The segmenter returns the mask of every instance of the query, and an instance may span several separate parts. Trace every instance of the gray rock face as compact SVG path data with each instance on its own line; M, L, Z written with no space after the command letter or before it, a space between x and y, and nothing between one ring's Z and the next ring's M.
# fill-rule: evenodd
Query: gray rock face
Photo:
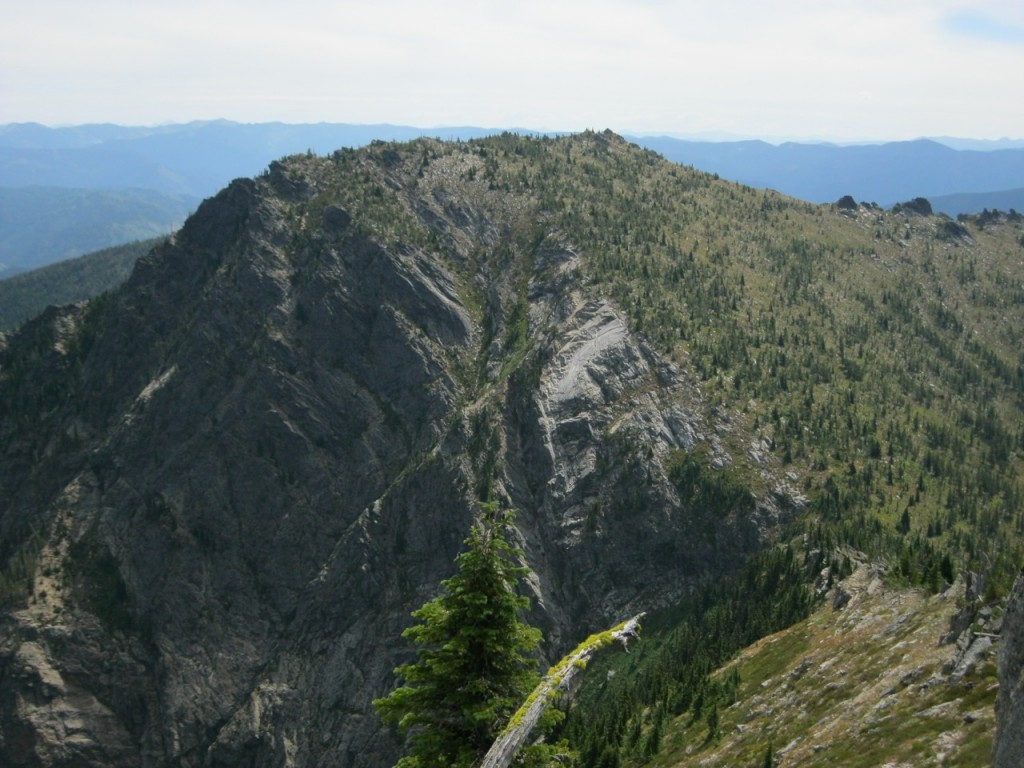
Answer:
M524 242L513 225L525 216L514 197L454 182L474 160L469 152L435 160L424 176L418 154L389 151L364 156L362 194L350 194L355 172L340 158L299 157L277 163L260 179L238 181L202 206L173 241L141 261L129 283L99 306L55 311L7 338L0 366L34 344L36 365L10 392L10 404L43 401L30 424L9 407L0 417L0 534L7 563L25 563L25 595L8 603L0 627L0 762L6 765L383 766L397 757L397 741L375 718L371 702L393 686L392 668L410 654L400 631L450 571L483 489L517 511L518 534L532 572L534 615L555 657L597 627L664 602L732 563L800 499L776 483L752 517L711 521L681 504L665 468L670 454L715 434L695 385L633 335L613 304L587 291L574 247L554 233ZM388 218L359 213L378 187L395 193ZM524 284L502 255L531 265ZM511 331L522 320L529 336Z
M1017 578L1008 601L1002 628L998 666L999 696L997 702L997 732L993 760L994 768L1014 768L1024 764L1024 571Z

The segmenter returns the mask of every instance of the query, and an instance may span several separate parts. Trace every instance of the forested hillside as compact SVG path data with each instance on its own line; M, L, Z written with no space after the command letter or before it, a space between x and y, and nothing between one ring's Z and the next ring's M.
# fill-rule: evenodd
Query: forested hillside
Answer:
M127 280L136 261L165 239L156 238L104 249L75 258L53 264L0 280L0 331L8 330L37 315L48 306L81 301L95 297Z
M591 280L629 314L632 328L652 341L662 353L696 375L707 403L729 415L738 433L756 435L784 465L798 472L815 508L815 521L862 548L895 547L909 574L934 578L939 562L933 555L949 544L965 566L1015 545L1024 524L1019 449L1022 437L1024 300L1024 217L997 213L968 218L962 223L917 213L910 204L894 212L871 207L812 206L769 192L738 186L664 163L653 154L622 151L615 138L595 134L590 156L552 151L549 142L508 139L488 183L511 192L527 189L545 215L583 252ZM738 456L735 469L748 479L756 478L757 457Z

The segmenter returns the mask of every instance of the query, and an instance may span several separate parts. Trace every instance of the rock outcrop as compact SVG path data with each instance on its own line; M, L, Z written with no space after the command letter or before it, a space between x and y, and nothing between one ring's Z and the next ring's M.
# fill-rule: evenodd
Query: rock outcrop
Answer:
M237 181L203 204L173 240L142 259L125 287L91 306L52 310L8 337L0 356L5 403L0 419L0 557L12 575L0 627L0 762L7 765L381 766L396 758L397 741L375 718L370 701L393 686L392 668L410 653L400 632L449 571L481 496L518 508L518 533L530 567L535 616L554 659L592 630L662 603L734 564L802 501L763 466L765 489L753 513L711 519L682 503L665 470L671 453L705 441L721 466L732 461L696 384L634 333L615 304L588 288L574 244L535 216L535 201L484 182L485 161L469 148L445 151L428 142L280 161L258 179Z
M1024 764L1024 570L1018 576L1008 600L1002 627L998 667L999 693L997 704L997 731L993 759L993 768L1013 768Z

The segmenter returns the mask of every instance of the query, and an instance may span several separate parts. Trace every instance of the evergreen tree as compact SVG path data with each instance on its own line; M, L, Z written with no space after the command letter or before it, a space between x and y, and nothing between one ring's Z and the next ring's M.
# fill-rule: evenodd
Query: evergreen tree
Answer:
M706 715L705 719L708 729L707 742L717 742L720 738L721 734L720 729L720 719L717 700L711 706Z
M500 514L488 505L466 540L467 549L456 558L457 573L442 583L443 593L411 614L420 621L402 634L418 645L417 661L395 668L404 685L374 703L384 720L397 723L400 732L406 734L411 753L398 762L398 768L452 768L471 765L481 758L509 718L539 679L534 654L541 640L540 631L520 621L520 613L528 606L528 599L517 594L516 587L526 570L515 562L521 553L510 546L504 536L513 514Z

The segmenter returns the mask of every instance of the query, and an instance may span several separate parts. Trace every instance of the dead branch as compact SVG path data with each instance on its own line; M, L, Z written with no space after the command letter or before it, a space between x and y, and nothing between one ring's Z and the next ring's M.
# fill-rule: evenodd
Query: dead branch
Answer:
M526 742L543 713L556 697L557 693L568 689L575 675L584 669L591 657L599 650L617 639L628 653L628 641L639 636L640 620L646 614L642 613L606 631L592 635L550 670L511 719L489 750L478 768L508 768L515 756Z

